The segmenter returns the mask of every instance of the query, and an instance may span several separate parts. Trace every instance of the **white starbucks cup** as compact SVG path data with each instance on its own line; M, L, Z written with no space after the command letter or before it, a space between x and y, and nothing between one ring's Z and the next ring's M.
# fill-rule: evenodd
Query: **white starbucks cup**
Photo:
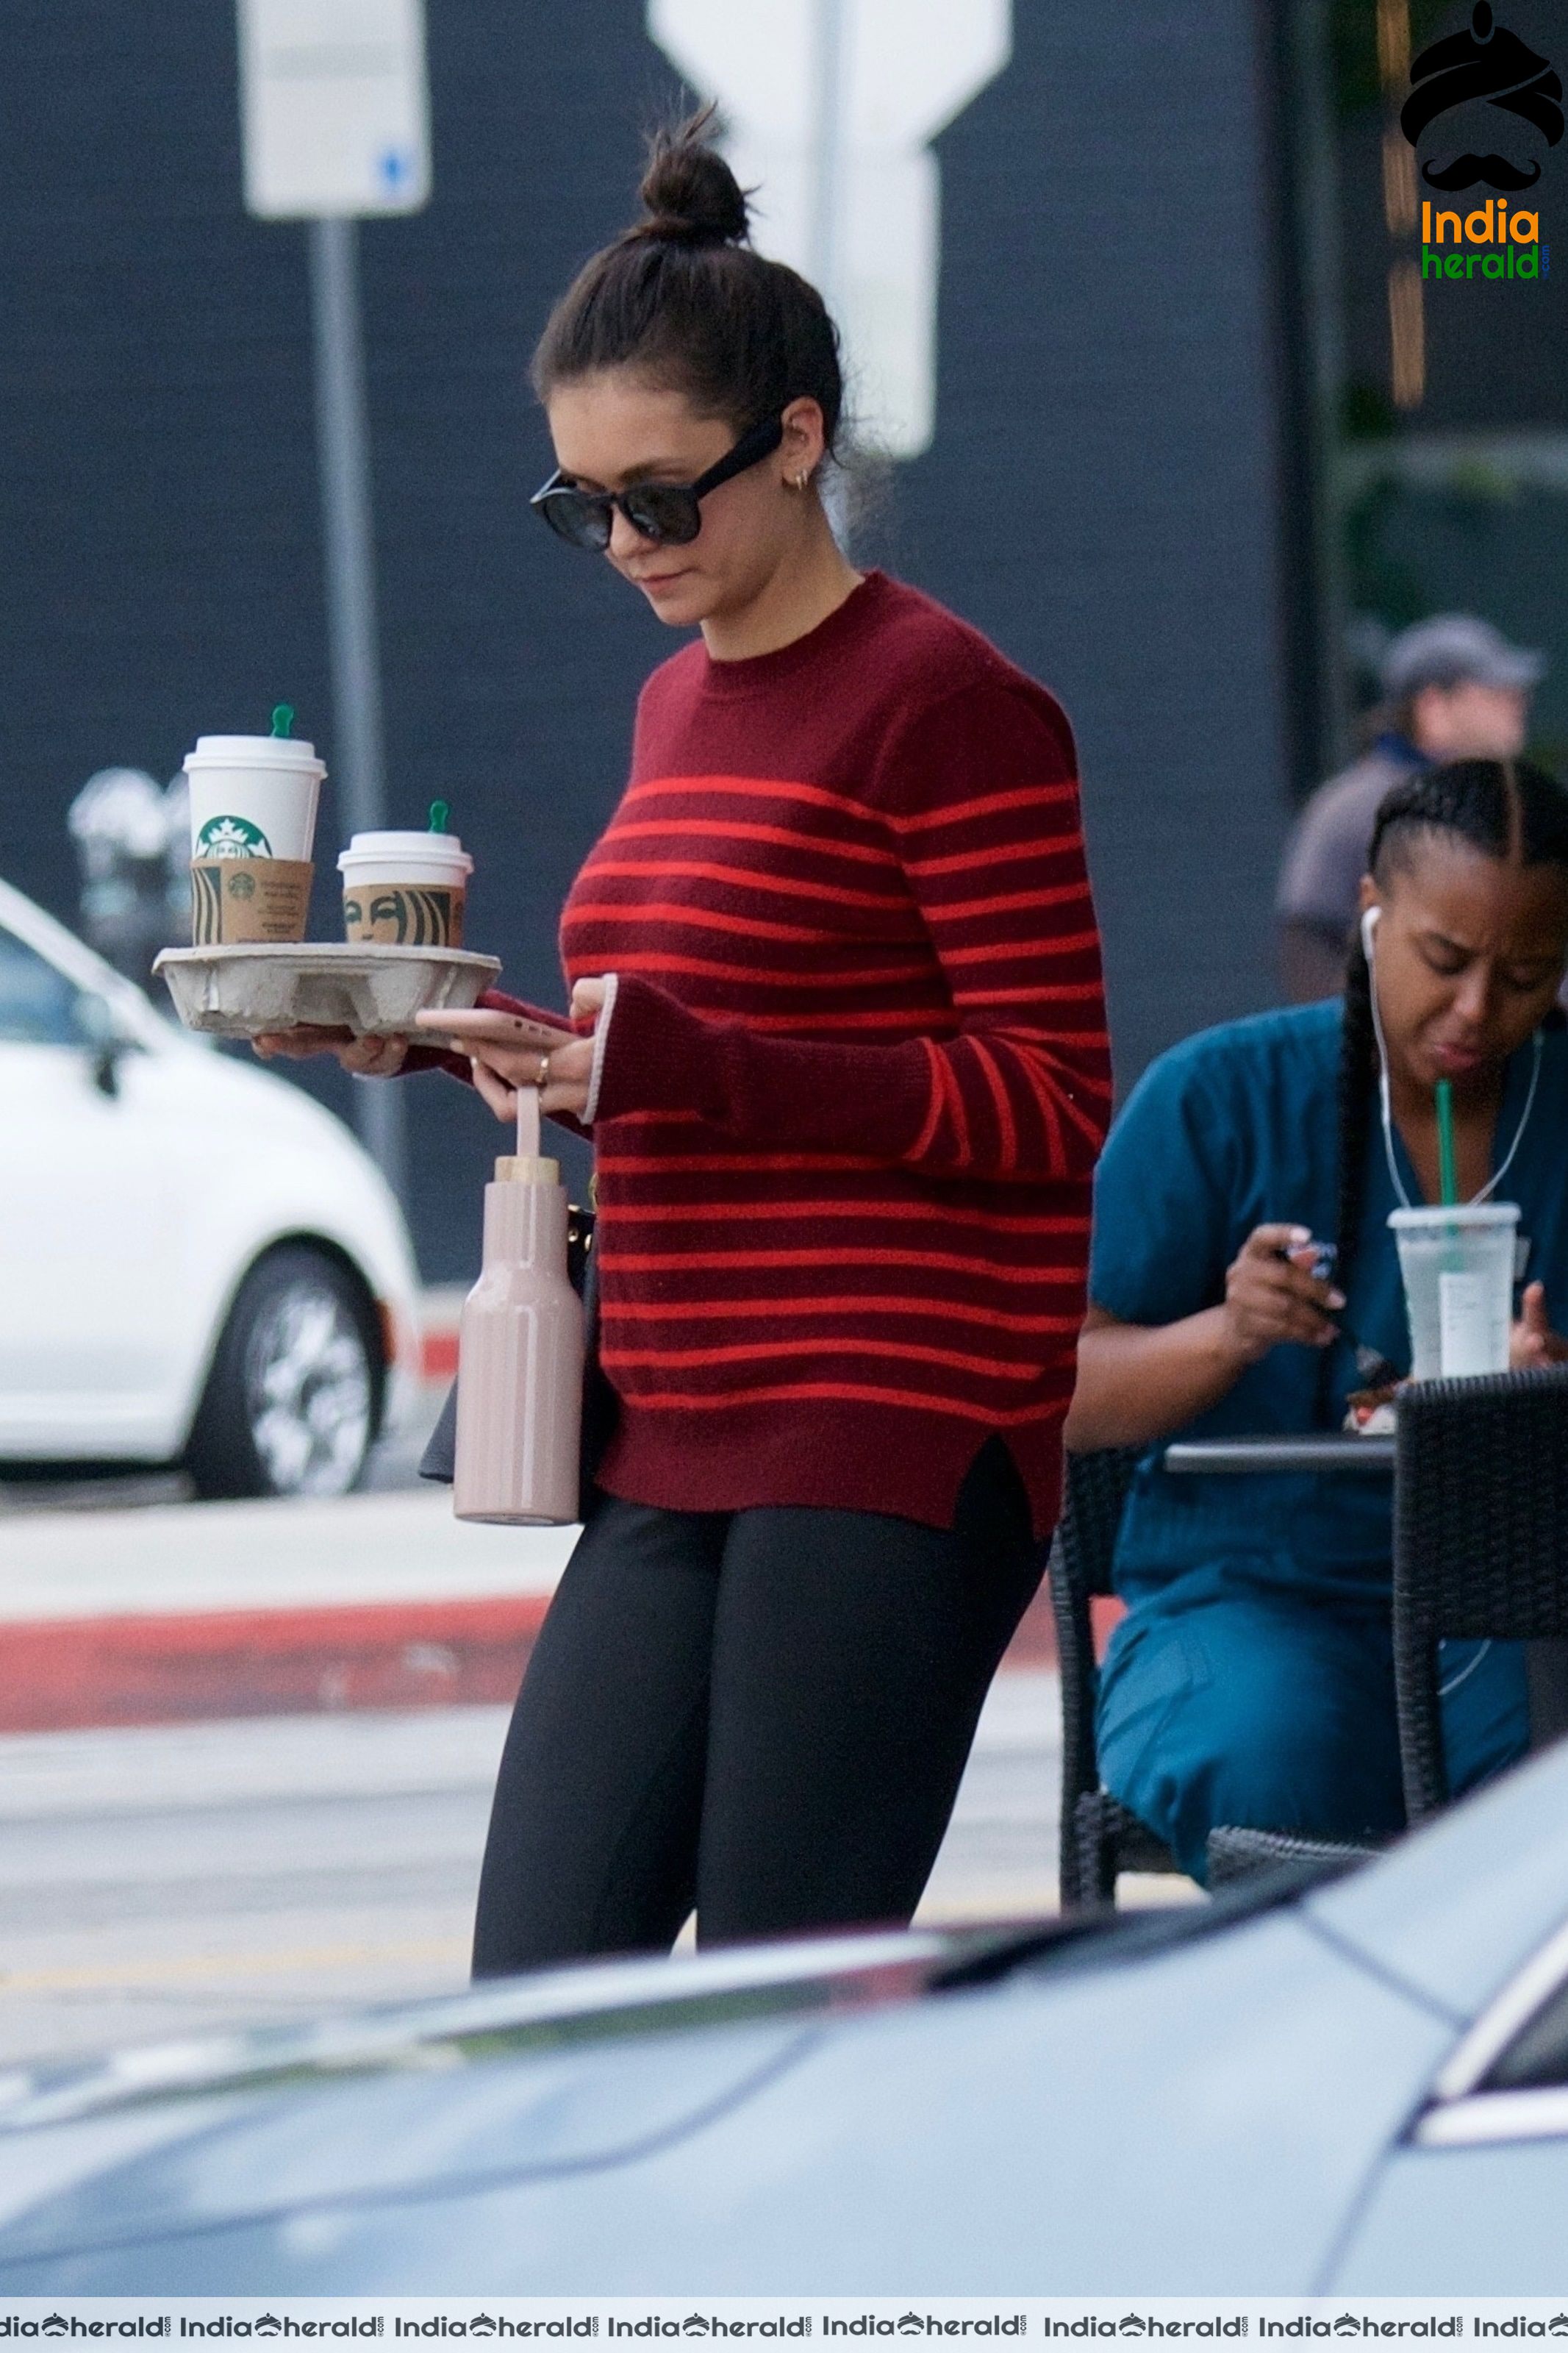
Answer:
M1472 1377L1508 1370L1512 1314L1518 1205L1496 1201L1471 1205L1397 1209L1389 1216L1398 1251L1413 1350L1413 1375L1416 1379Z
M356 834L337 861L343 881L345 938L384 945L458 947L461 944L467 883L475 863L456 836L446 832L389 829Z
M311 859L320 791L326 771L310 743L286 737L217 735L201 737L184 765L189 784L192 861L219 858L269 859L307 864Z

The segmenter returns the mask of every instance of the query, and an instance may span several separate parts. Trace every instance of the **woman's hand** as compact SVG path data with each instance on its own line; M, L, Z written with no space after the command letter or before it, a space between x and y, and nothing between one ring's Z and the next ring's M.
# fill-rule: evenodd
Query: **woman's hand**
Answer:
M303 1026L285 1031L258 1035L251 1040L254 1051L264 1060L277 1057L303 1058L328 1052L335 1054L342 1068L353 1074L374 1077L390 1077L397 1073L405 1060L412 1040L405 1035L381 1037L359 1036L345 1029Z
M1527 1370L1568 1361L1568 1341L1552 1327L1547 1313L1543 1284L1537 1281L1527 1285L1522 1296L1521 1318L1511 1327L1510 1362L1512 1370Z
M1310 1272L1315 1252L1310 1231L1297 1225L1266 1224L1252 1231L1227 1271L1223 1315L1227 1338L1243 1366L1258 1361L1276 1345L1289 1341L1325 1348L1337 1335L1331 1315L1346 1304L1342 1293Z
M1146 1445L1183 1429L1229 1394L1248 1366L1283 1341L1324 1347L1336 1336L1332 1315L1345 1305L1342 1293L1310 1271L1317 1250L1306 1228L1283 1223L1260 1226L1247 1240L1226 1275L1226 1301L1159 1327L1127 1324L1091 1303L1079 1339L1077 1387L1064 1432L1068 1448L1079 1452L1112 1446Z
M475 1087L500 1122L515 1121L517 1089L540 1084L540 1109L546 1116L560 1113L580 1118L586 1107L595 1046L592 1033L550 1048L487 1036L464 1037L465 1017L418 1017L444 1029L469 1056ZM605 987L602 978L580 981L574 989L571 1010L574 1021L595 1019L605 1002Z

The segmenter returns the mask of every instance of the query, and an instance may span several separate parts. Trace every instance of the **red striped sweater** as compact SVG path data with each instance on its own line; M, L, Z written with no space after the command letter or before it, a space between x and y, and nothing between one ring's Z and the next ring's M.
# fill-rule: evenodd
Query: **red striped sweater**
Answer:
M621 1497L680 1510L806 1504L874 1510L949 1525L964 1470L991 1430L1012 1444L1043 1534L1059 1505L1060 1440L1084 1303L1091 1173L1109 1118L1110 1071L1098 933L1085 866L1071 735L1058 704L968 627L918 593L873 573L820 628L779 653L715 664L699 640L660 667L643 690L628 791L567 899L561 938L568 977L617 975L599 1075L595 1130L603 1360L624 1407L602 1478Z

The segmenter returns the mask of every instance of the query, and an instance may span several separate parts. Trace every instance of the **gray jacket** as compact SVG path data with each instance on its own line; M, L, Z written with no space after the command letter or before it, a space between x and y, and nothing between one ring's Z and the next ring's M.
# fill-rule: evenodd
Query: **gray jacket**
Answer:
M1276 909L1282 922L1306 924L1341 940L1348 936L1358 911L1359 886L1366 863L1376 811L1386 791L1426 765L1417 754L1394 738L1384 738L1362 758L1313 792L1290 830L1282 861Z

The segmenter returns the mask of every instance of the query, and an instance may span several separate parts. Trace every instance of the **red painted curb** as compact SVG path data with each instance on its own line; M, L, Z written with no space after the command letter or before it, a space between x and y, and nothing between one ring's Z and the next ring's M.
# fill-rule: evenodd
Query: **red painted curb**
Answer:
M513 1698L550 1597L535 1596L288 1610L260 1610L0 1624L0 1732L18 1733L353 1709L505 1704Z
M543 1593L479 1599L0 1623L0 1734L220 1720L282 1714L509 1704L514 1696L551 1598ZM1043 1594L1027 1609L1004 1662L1005 1669L1049 1667L1057 1656L1048 1603Z

